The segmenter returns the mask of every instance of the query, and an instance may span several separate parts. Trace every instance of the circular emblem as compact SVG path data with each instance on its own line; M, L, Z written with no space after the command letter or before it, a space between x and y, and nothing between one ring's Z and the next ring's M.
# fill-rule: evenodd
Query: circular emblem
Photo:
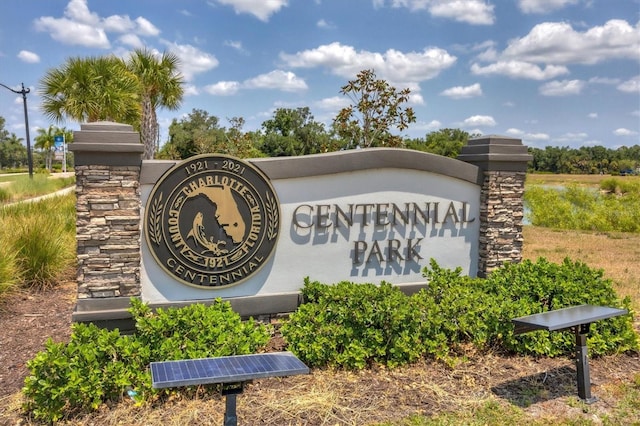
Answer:
M145 214L145 236L151 252L158 263L168 274L188 285L210 288L218 288L236 284L248 278L266 263L273 251L278 237L280 217L278 200L274 190L265 175L253 165L229 156L205 154L193 157L177 164L166 173L154 187L148 199Z

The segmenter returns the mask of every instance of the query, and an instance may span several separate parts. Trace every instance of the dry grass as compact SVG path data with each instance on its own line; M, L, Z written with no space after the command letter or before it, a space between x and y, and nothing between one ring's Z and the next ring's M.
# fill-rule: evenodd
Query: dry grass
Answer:
M534 260L540 257L544 257L555 263L561 263L566 256L573 260L580 260L592 268L603 269L605 277L613 280L616 290L621 297L630 296L634 304L634 308L640 313L640 233L600 233L581 231L554 230L540 227L524 226L524 258Z
M613 419L612 424L637 424L640 420L640 407L633 408L621 418L619 413L626 408L621 406L627 399L630 372L640 372L640 357L624 356L604 357L590 361L593 393L600 399L596 404L586 406L576 398L575 372L569 359L537 359L530 357L510 357L489 353L475 353L470 348L468 353L462 354L460 364L454 367L428 361L391 370L377 368L358 372L349 372L319 369L306 376L257 380L247 386L237 400L238 425L288 425L341 426L419 424L426 423L404 423L402 419L418 416L424 422L433 417L448 416L450 421L428 424L477 424L487 406L494 407L480 424L503 425L525 422L531 425L554 424L598 424L605 418ZM69 426L94 425L114 426L125 425L199 426L223 424L224 400L222 396L214 395L184 400L179 395L161 404L137 406L129 399L122 401L116 408L104 406L99 412L60 423ZM15 395L3 401L13 413L19 411L20 397ZM23 419L23 425L34 424ZM640 395L640 386L633 395Z

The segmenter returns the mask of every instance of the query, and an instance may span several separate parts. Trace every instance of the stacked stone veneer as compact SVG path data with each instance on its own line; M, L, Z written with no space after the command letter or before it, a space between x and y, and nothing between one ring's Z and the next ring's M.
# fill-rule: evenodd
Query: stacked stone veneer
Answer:
M127 305L130 297L140 295L140 269L141 265L140 224L141 201L139 184L143 149L138 133L133 131L132 126L106 122L83 124L80 132L75 132L74 141L68 148L74 152L77 200L76 204L77 216L76 220L78 273L78 303L75 316L82 315L82 311L111 310ZM123 302L114 304L114 299Z
M508 262L518 262L522 260L523 237L522 233L524 213L524 205L523 198L527 164L532 158L521 140L496 136L469 140L468 144L464 146L458 159L478 166L481 173L480 182L481 186L478 276L485 277L494 269Z

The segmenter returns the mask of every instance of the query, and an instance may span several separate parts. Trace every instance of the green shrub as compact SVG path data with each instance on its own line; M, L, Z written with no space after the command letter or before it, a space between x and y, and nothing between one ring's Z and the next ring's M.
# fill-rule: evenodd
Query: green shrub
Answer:
M243 322L239 315L233 311L230 304L217 298L210 306L196 303L180 308L157 309L155 313L147 305L136 299L132 299L131 311L136 325L136 335L141 344L149 348L151 360L170 360L200 358L253 353L268 343L270 336L269 328L251 319Z
M541 257L535 263L529 260L516 264L507 264L493 272L483 283L484 291L488 297L501 304L501 316L495 321L498 326L495 334L500 336L505 349L520 353L552 356L572 354L576 340L572 333L537 331L517 336L513 335L510 319L522 316L583 304L589 304L623 308L630 312L626 315L597 322L592 325L588 340L590 354L594 356L627 351L636 351L640 348L637 335L633 328L631 301L627 298L619 300L610 280L603 277L603 271L590 268L582 262L565 259L562 264L554 264Z
M479 346L489 343L492 339L492 333L495 323L496 309L500 308L483 293L480 284L481 280L461 275L461 268L451 270L442 268L432 259L429 267L422 270L428 281L428 286L412 296L412 301L418 304L424 317L422 330L423 336L422 340L426 342L425 353L438 359L446 359L458 344L471 342ZM437 341L437 345L432 344Z
M24 408L40 421L55 422L65 416L70 416L77 413L95 410L105 401L118 401L128 387L149 381L146 366L148 350L139 344L134 337L120 335L118 331L108 331L89 324L74 324L69 344L55 343L50 339L46 344L46 348L27 364L31 374L26 378L23 390L26 402Z
M550 356L571 355L574 349L574 334L540 331L514 336L512 318L586 303L629 309L628 315L601 321L592 325L588 340L592 356L628 351L637 351L640 347L633 325L630 299L618 300L610 281L603 278L603 271L591 269L582 263L568 260L557 266L542 258L535 263L527 261L517 264L508 264L496 270L486 280L461 276L461 268L451 270L439 267L434 260L424 271L429 286L410 297L403 294L397 288L385 283L379 285L342 282L332 286L306 280L302 291L304 302L282 327L282 333L291 350L311 366L331 365L351 369L361 369L372 363L394 366L411 362L423 355L447 361L463 345L471 344L480 349L499 348L515 353Z
M356 284L348 282L342 282L332 286L306 280L302 291L304 299L310 302L302 304L299 308L282 327L281 331L291 350L312 366L332 365L355 369L361 369L373 362L393 366L415 361L420 355L419 313L415 305L408 303L408 298L398 288L386 283L376 286L372 284Z
M251 353L263 348L270 336L267 326L252 321L242 322L238 314L232 311L229 303L218 300L211 306L196 304L180 309L171 308L153 313L149 307L136 299L132 299L131 312L135 320L138 333L131 336L121 335L117 330L108 331L89 324L74 324L70 340L67 344L48 341L45 349L27 364L30 374L25 381L23 392L25 399L24 408L40 421L53 422L79 413L93 411L106 402L119 401L128 390L135 390L137 401L149 401L159 392L151 389L151 378L148 368L149 362L185 358L197 358Z

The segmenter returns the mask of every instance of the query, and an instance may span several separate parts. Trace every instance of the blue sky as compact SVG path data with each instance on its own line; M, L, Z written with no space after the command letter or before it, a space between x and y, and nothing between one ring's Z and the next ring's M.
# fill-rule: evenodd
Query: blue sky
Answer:
M181 110L158 112L164 141L171 119L180 118L196 107L220 118L221 124L229 127L227 118L244 117L246 130L258 129L279 108L309 107L316 120L330 125L338 110L349 103L338 91L362 69L374 69L378 77L387 80L399 89L410 88L417 121L403 134L416 138L441 128L460 128L473 133L505 135L522 139L525 144L533 147L602 145L611 148L640 144L640 0L181 0L2 0L0 19L0 83L16 88L23 82L32 91L28 96L30 129L33 136L37 128L51 124L39 111L38 83L48 69L61 66L68 57L113 54L124 56L135 47L174 51L182 60L181 70L187 83ZM24 138L24 119L21 98L0 87L0 115L7 119L6 128ZM64 122L66 127L79 130L79 123Z

